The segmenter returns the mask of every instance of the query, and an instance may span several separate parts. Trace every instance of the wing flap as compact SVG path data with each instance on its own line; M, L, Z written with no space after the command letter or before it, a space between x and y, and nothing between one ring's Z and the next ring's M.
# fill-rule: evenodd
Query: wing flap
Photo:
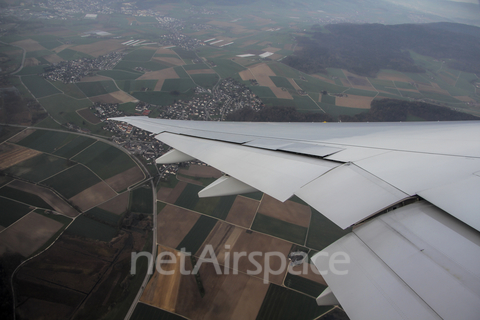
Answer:
M334 162L285 153L280 154L273 151L254 148L228 143L173 134L164 132L156 136L161 141L182 152L213 166L240 181L252 187L268 194L280 201L285 201L304 185L338 165Z

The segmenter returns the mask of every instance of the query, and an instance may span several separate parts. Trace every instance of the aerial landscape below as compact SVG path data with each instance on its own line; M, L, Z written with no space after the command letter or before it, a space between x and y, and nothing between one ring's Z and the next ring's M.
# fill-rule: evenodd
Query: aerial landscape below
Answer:
M273 151L294 164L277 186L295 185L297 168L320 177L340 163L350 164L365 177L370 173L355 162L384 155L387 160L391 150L373 144L361 156L340 136L320 146L323 136L299 142L281 141L282 127L252 125L243 132L208 131L201 126L182 129L183 123L160 128L138 119L198 120L227 124L231 122L302 122L298 134L312 122L329 125L342 122L388 122L467 121L471 124L480 119L480 1L474 0L321 0L242 0L139 0L128 2L113 0L0 0L0 319L8 319L348 319L355 319L340 302L318 306L317 297L333 288L317 269L313 257L363 224L342 228L298 192L283 198L238 180L224 169L202 158L203 141L212 142L203 148L217 153L217 142L231 153L232 163L242 158L254 168L259 162L268 172L252 170L259 180L285 168L275 166ZM421 187L414 196L402 198L398 207L427 199L429 194ZM423 162L430 153L477 160L478 155L435 151L419 156ZM221 193L224 179L243 192ZM244 158L237 146L254 150ZM274 272L253 275L255 268ZM257 162L257 151L269 160ZM198 158L181 148L197 150ZM206 263L213 254L218 264ZM386 207L371 214L387 213ZM209 191L213 197L198 197ZM395 192L406 191L395 185ZM246 254L236 260L235 253Z

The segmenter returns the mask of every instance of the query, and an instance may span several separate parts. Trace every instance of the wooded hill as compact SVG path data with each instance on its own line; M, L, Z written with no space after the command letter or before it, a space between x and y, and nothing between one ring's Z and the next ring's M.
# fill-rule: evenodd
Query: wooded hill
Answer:
M416 65L408 50L438 59L455 59L447 62L448 66L462 71L480 73L480 59L478 59L480 50L480 28L466 25L451 23L433 23L420 25L412 24L391 25L373 24L342 24L328 25L323 28L317 25L312 27L312 32L307 32L307 36L297 37L297 44L304 49L283 60L287 65L307 73L325 73L327 67L336 68L342 68L362 76L375 76L380 69L391 69L403 72L424 72L423 67Z

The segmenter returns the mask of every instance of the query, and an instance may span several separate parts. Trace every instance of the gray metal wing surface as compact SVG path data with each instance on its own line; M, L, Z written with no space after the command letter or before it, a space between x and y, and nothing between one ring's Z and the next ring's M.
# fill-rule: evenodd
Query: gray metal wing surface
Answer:
M354 231L321 252L314 259L319 271L326 267L322 254L340 250L349 254L350 260L348 276L324 275L335 297L352 319L478 319L480 314L480 150L480 122L384 123L250 123L204 122L152 119L145 117L124 117L111 120L123 121L155 134L156 138L172 147L181 155L199 159L227 174L203 192L209 196L227 194L229 190L260 190L283 202L295 194L343 229L354 226ZM424 200L381 215L377 215L417 197ZM318 298L319 304L330 299Z

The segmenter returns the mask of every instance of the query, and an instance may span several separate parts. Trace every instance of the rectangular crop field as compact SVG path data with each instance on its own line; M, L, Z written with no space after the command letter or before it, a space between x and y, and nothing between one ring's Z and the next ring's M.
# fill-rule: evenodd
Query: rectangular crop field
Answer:
M3 197L18 201L19 202L41 208L53 210L53 208L37 195L30 193L14 188L13 188L7 186L0 189L0 196Z
M203 187L201 186L196 185L192 184L188 184L185 188L182 193L177 199L175 202L175 205L182 207L187 209L194 210L199 200L198 193L199 191L203 189Z
M192 60L197 58L196 52L187 50L180 48L173 48L173 52L174 51L183 59L188 59Z
M114 82L111 80L104 80L106 81L92 82L81 82L77 83L77 85L87 97L91 97L105 94L113 92L118 91L118 89Z
M150 61L154 54L155 54L156 50L150 49L136 49L128 54L124 57L123 58L124 61L138 61L145 62Z
M186 70L196 70L209 69L209 68L206 64L202 63L198 63L198 64L185 65L183 68Z
M141 187L136 189L131 192L131 198L130 203L131 205L130 210L133 212L152 214L153 212L153 200L152 189L148 188Z
M177 250L181 250L183 247L188 252L195 254L201 246L217 222L217 220L206 216L201 215L195 224L189 232L176 248Z
M66 232L70 234L81 236L87 238L94 239L107 242L111 241L113 237L117 234L117 230L114 228L103 223L94 220L85 216L86 215L82 215L77 217L75 221L70 225Z
M96 184L101 181L97 176L88 169L80 164L78 164L54 176L49 179L42 182L42 183L51 187L68 199L72 197L86 189Z
M332 309L332 306L318 306L314 298L309 297L305 295L274 284L270 284L268 291L256 319L261 320L273 319L277 320L298 319L315 319L329 310ZM297 306L303 306L300 308Z
M73 158L72 160L82 163L88 167L99 176L103 179L107 179L111 177L135 166L135 162L124 152L117 148L101 142L97 142L92 145Z
M296 109L298 110L305 111L320 111L319 107L310 97L306 96L294 96L294 101L296 105Z
M162 87L161 91L168 92L176 91L179 92L185 92L195 87L195 85L192 81L191 79L185 79L182 78L178 79L165 79L164 83Z
M219 78L220 77L216 74L192 74L191 76L194 82L198 85L207 88L213 88L214 85L218 82Z
M254 86L250 87L250 89L252 92L261 98L276 98L275 94L273 92L269 87L261 86Z
M115 226L119 224L121 217L121 216L96 207L84 213L84 215L88 217L108 225Z
M185 318L158 308L142 303L138 303L131 317L132 320L185 320Z
M61 81L57 81L52 83L57 89L61 90L64 94L76 99L82 99L86 98L86 97L82 91L73 83L65 84Z
M76 138L60 148L56 148L58 149L53 153L56 155L61 157L70 158L74 156L95 142L97 140L87 137L81 136L77 136Z
M39 182L47 178L64 170L73 165L74 164L67 160L51 155L43 154L39 154L39 155L21 162L4 170L8 173L18 176L22 178L30 181Z
M134 69L138 67L143 68L152 71L156 71L171 67L173 66L170 64L165 63L161 63L157 61L148 61L144 62L128 61L122 60L115 66L114 70L124 70L132 72L139 72Z
M326 103L330 104L335 105L336 97L334 96L326 95L322 95L321 97L321 101L322 103Z
M58 149L65 145L77 137L73 134L61 132L49 131L41 130L37 130L16 144L26 147L44 152L50 153L54 153Z
M307 228L292 224L281 220L258 213L257 214L254 221L252 225L252 230L254 230L274 236L295 243L303 245L307 232Z
M288 79L284 77L274 76L270 76L270 78L274 83L277 87L282 87L288 89L295 90L295 89Z
M104 76L109 77L115 80L132 80L136 79L142 75L141 73L133 72L118 70L104 70L97 72L97 73Z
M36 75L30 76L22 76L22 81L25 85L36 98L41 98L59 93L61 92L56 89L53 85L43 78Z
M305 278L300 276L287 273L284 283L285 286L304 293L310 296L315 298L319 296L326 288L326 286L311 280Z
M246 69L246 68L228 59L224 59L212 58L214 59L210 59L216 64L216 67L214 67L214 70L223 78L231 77Z
M0 212L0 225L6 228L24 216L32 210L28 206L14 201L6 198L0 197L0 206L2 209Z
M146 89L153 91L155 87L158 80L119 80L118 79L117 84L120 88L122 90L126 92L141 91L143 92Z
M58 56L65 60L75 60L84 58L88 58L93 59L94 57L82 52L73 50L67 48L57 53Z
M178 94L173 94L169 92L136 92L131 94L136 98L142 101L152 104L159 105L163 106L172 104L176 100L191 100L194 95L193 89L186 92Z

